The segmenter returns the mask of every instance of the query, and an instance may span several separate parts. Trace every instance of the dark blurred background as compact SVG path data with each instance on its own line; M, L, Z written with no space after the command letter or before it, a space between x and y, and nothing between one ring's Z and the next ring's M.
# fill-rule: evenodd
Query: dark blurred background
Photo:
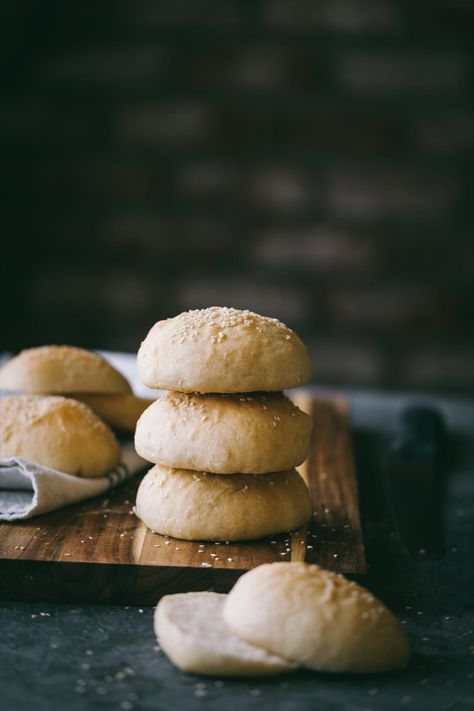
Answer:
M218 304L251 309L281 318L299 332L311 347L316 380L323 383L465 392L474 388L472 198L471 194L473 126L470 98L473 4L472 0L153 0L82 2L17 0L0 3L2 190L2 348L12 350L51 342L134 351L153 322L186 309Z

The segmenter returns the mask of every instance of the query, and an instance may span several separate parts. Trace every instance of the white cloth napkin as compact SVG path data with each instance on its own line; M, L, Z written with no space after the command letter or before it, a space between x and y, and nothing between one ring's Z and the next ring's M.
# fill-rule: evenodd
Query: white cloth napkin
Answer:
M122 445L122 458L118 467L101 478L80 478L19 458L0 459L0 521L10 521L29 518L99 495L134 475L148 464L136 454L133 443Z

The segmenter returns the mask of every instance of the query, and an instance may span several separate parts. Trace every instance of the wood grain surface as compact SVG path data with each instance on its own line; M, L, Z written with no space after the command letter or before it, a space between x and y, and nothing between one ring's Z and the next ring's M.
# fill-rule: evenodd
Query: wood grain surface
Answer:
M244 543L204 543L183 541L151 533L132 512L140 475L103 496L26 521L0 524L0 596L4 599L46 599L80 601L84 600L142 604L153 603L163 594L179 591L204 589L212 586L216 590L227 590L242 572L263 563L278 561L308 561L339 572L358 574L365 572L365 560L358 506L357 486L351 447L348 408L345 398L315 399L305 394L298 394L293 398L300 408L313 414L314 425L309 458L299 470L309 486L313 503L313 515L309 525L290 534Z

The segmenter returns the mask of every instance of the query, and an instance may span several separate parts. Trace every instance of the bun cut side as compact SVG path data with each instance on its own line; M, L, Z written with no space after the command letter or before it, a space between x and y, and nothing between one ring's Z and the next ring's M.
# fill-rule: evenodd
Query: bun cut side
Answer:
M197 674L227 676L266 676L278 674L293 669L294 664L244 641L232 633L225 625L222 618L222 610L226 595L209 592L199 592L172 595L163 597L157 606L154 617L155 632L162 648L174 664L183 671Z

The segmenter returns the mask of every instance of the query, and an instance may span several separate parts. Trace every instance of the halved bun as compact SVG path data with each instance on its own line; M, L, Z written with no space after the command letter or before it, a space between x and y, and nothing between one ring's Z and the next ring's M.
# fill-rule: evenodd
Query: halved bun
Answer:
M280 657L269 653L240 639L227 628L222 619L222 610L226 596L211 592L198 592L169 595L162 598L157 606L154 617L154 629L161 647L175 665L184 671L198 674L228 676L265 676L278 674L293 669L295 665Z
M392 613L367 590L339 575L305 563L275 563L262 565L244 574L237 582L227 597L223 612L224 620L233 632L246 641L291 660L307 668L332 672L381 672L404 667L409 657L409 645L401 626Z

